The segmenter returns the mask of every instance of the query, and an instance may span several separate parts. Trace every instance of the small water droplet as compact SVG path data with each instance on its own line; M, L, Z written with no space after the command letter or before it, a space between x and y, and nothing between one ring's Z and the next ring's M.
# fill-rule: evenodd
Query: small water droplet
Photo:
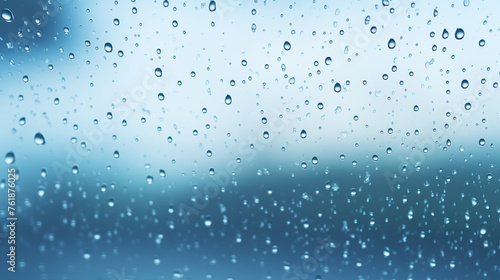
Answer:
M447 39L449 36L449 31L448 33L447 29L444 29L442 34L442 38L445 39Z
M479 46L482 47L485 45L485 40L483 39L482 38L479 42Z
M118 151L116 149L113 154L113 157L117 159L118 157L119 159L120 155Z
M470 110L471 108L471 103L467 102L464 107L465 107L466 110Z
M326 57L325 59L325 63L326 65L330 65L332 62L332 58L330 57Z

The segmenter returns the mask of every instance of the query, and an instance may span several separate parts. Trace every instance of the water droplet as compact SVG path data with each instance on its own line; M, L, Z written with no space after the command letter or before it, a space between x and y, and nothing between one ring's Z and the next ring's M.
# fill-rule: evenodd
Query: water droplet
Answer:
M24 125L26 124L26 120L25 117L21 117L19 120L19 125L23 126Z
M6 154L5 159L6 164L8 164L9 165L14 163L15 161L15 156L13 152L11 151Z
M45 140L44 136L39 132L35 134L34 139L35 143L38 145L44 145L46 143Z
M357 192L355 188L352 188L350 192L350 194L352 197L356 196Z
M339 92L341 91L341 87L340 83L337 82L334 86L334 91L338 93Z
M216 2L213 0L211 0L209 4L209 8L210 12L214 12L216 9Z
M120 22L118 18L115 18L113 21L113 22L117 27L120 23Z
M388 154L391 154L392 152L392 148L388 147L386 150L387 155Z
M332 61L331 57L326 57L325 59L325 63L326 65L330 65L332 62Z
M45 187L43 186L39 186L38 191L37 189L37 193L39 197L43 197L45 194Z
M29 78L26 74L25 77L24 75L22 79L23 81L25 83L29 82Z
M318 159L315 155L312 159L312 161L313 165L317 165L318 163Z
M436 9L434 9L433 14L434 17L437 17L438 15L438 10Z
M396 43L394 39L392 37L388 42L388 48L390 49L394 49L396 45Z
M91 258L91 254L89 253L85 253L84 252L83 257L85 260L89 260Z
M104 47L105 51L109 53L112 52L113 48L112 44L108 42L106 43L105 43Z
M113 154L113 157L117 159L118 157L119 159L120 155L118 151L116 149Z
M72 173L76 175L77 174L79 173L79 169L78 166L73 166L72 171Z
M153 182L153 177L151 176L147 176L146 180L148 184L152 184Z
M449 36L449 31L448 33L447 29L444 29L442 34L442 38L445 39L447 39Z
M485 139L483 138L482 137L479 141L479 145L482 146L486 145L485 144Z
M416 113L419 109L418 105L415 105L413 108L413 109Z
M370 29L370 31L373 35L374 34L377 32L377 27L376 26L372 26Z
M284 48L287 52L288 51L291 49L291 45L290 42L286 41L284 43Z
M162 75L162 70L160 68L156 68L155 71L155 76L157 77L161 77Z
M115 203L114 199L112 198L111 197L108 201L108 206L110 207L114 207Z
M169 7L169 1L168 0L164 0L163 2L163 6L165 7Z
M470 0L464 0L463 3L464 7L468 7L470 3Z
M465 34L463 29L461 28L457 28L457 29L455 33L455 37L457 40L461 40L463 39Z
M485 40L483 39L482 38L479 42L479 46L482 47L485 45Z
M304 139L307 137L307 132L303 129L300 134L300 136L303 140Z
M207 217L204 222L204 223L206 227L210 227L212 225L212 221L210 217Z
M163 93L159 93L158 95L158 99L161 101L163 101L165 97Z
M225 103L226 105L230 105L232 103L232 99L230 95L228 95L230 94L226 95L225 99Z
M467 89L469 87L469 83L467 79L464 79L463 81L462 79L461 86L463 89Z
M465 107L466 110L470 110L471 108L471 103L467 102L464 107Z
M269 137L269 132L268 131L264 131L263 133L263 137L264 139L268 139Z
M12 12L7 8L4 8L2 12L2 18L7 22L12 22L14 20L14 16Z
M378 155L373 155L372 158L373 161L378 161Z

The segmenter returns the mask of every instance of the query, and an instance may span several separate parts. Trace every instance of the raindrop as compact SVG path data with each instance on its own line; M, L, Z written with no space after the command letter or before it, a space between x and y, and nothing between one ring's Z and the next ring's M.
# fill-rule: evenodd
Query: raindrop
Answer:
M115 203L114 199L112 198L111 197L108 201L108 206L110 207L114 207Z
M479 141L479 145L482 146L486 145L485 144L485 139L483 138L482 137Z
M465 105L465 109L468 110L472 109L471 108L471 103L467 102Z
M106 43L105 43L104 47L105 51L109 53L112 52L113 48L112 44L108 42Z
M483 39L482 38L479 42L479 46L482 47L485 45L485 40Z
M291 42L285 41L284 45L284 49L287 51L289 51L291 48L291 44L289 43Z
M168 0L164 0L163 2L163 6L165 7L169 7L169 1Z
M448 33L447 29L444 29L442 34L442 38L445 39L447 39L449 36L449 31Z
M326 57L325 59L325 63L326 65L330 65L332 62L332 61L331 57Z
M467 89L469 87L469 83L467 79L464 79L463 81L462 79L461 86L463 89Z
M212 225L212 221L210 217L207 217L204 222L204 223L206 227L210 227Z
M26 124L26 120L25 117L21 117L19 120L19 124L22 126Z
M303 129L300 134L300 136L303 140L304 139L307 137L307 132Z
M461 40L463 39L465 34L463 29L461 28L457 28L457 29L455 33L455 37L457 40Z
M370 29L370 31L373 35L374 34L377 32L377 27L376 26L372 26Z
M15 161L15 156L13 152L11 151L6 154L5 159L6 164L8 164L9 165L14 163Z
M9 10L10 9L4 8L2 12L2 18L7 22L12 22L14 18L14 17L13 13Z
M419 109L418 105L415 105L413 108L413 109L416 113Z
M156 68L155 71L155 76L157 77L161 77L162 75L162 70L160 68Z
M230 105L232 103L232 99L230 95L228 95L230 94L226 95L225 99L225 103L226 105Z
M158 95L158 99L161 101L163 101L165 97L163 93L159 93Z
M388 42L388 48L390 49L394 49L396 45L396 43L394 39L392 37Z
M37 189L37 193L39 197L43 197L45 194L45 187L43 186L39 186L38 191Z
M339 92L341 91L341 87L340 83L337 82L334 86L334 91L338 93Z
M34 139L35 143L38 145L44 145L46 143L45 140L44 136L39 132L35 134Z
M117 27L120 23L120 22L118 18L115 18L113 21L113 22Z
M113 154L113 157L117 159L118 157L119 159L120 155L118 151L116 149Z
M213 0L211 0L209 4L209 8L210 12L214 12L216 9L216 2Z
M378 155L373 155L372 158L373 161L378 161Z
M312 161L313 165L317 165L318 163L318 159L315 155L312 159Z

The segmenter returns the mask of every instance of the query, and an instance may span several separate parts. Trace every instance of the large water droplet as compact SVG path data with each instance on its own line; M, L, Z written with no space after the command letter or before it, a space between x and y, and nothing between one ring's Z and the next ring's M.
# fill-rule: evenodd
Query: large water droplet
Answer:
M213 0L211 0L209 4L209 9L212 13L213 12L216 10L216 2Z
M291 49L291 45L290 42L286 41L284 43L284 48L287 52L288 51Z
M225 99L225 103L226 105L230 105L232 103L232 99L230 95L228 95L230 94L226 95Z
M303 129L300 134L300 136L303 140L304 139L307 137L307 132Z
M119 159L120 155L118 151L116 149L113 154L113 157L117 159L118 157Z
M340 83L337 82L334 86L334 91L338 93L339 92L341 91L341 87Z
M467 79L464 79L463 81L462 79L461 86L463 89L467 89L469 87L469 83Z
M39 186L38 191L37 189L37 193L39 197L43 197L45 194L45 187L43 186Z
M455 33L455 37L457 40L461 40L463 39L465 34L463 29L461 28L457 28L457 29Z
M6 164L8 164L9 165L14 163L15 161L15 156L13 152L11 151L6 154L5 159Z
M471 108L471 103L467 102L464 107L465 107L466 110L470 110Z
M327 57L325 60L325 64L328 65L330 65L332 62L332 58L331 57Z
M482 137L479 141L479 145L482 146L486 145L485 144L485 139L483 138Z
M44 145L46 143L45 140L44 136L39 132L35 134L34 139L35 143L39 145Z
M162 70L160 68L156 68L155 71L155 76L157 77L161 77L162 75Z
M14 17L13 13L7 8L4 8L2 12L2 18L7 22L12 22L14 18Z
M394 49L396 45L396 43L394 39L392 37L388 42L388 48L390 49Z
M113 48L112 44L108 42L106 43L105 43L104 47L105 51L109 53L112 52Z

